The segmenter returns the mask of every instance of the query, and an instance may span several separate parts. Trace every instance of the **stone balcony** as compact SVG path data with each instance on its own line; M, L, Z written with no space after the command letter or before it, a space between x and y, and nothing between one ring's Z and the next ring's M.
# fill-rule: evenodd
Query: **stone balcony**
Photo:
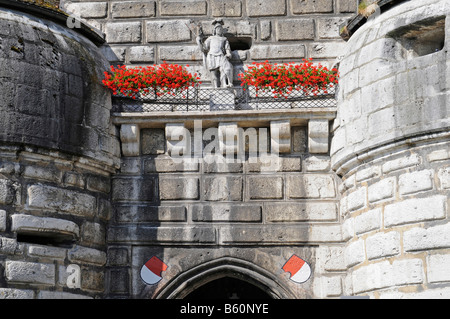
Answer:
M165 152L170 156L175 146L183 153L195 151L190 143L180 144L180 137L185 131L190 133L189 141L196 129L218 128L220 154L224 154L229 150L236 155L244 147L239 137L249 128L268 128L269 144L271 153L286 154L291 153L292 135L292 127L307 127L307 138L308 152L312 154L326 154L329 150L329 143L330 121L334 120L336 113L336 102L334 89L316 94L297 93L286 97L276 97L271 93L257 93L253 90L244 90L240 88L223 89L201 88L191 88L185 92L175 95L158 96L152 93L132 98L114 96L113 101L113 123L120 127L120 136L122 144L122 151L124 156L139 156L141 148L141 142L140 133L141 129L154 128L164 129L166 141ZM236 137L232 143L224 141L223 137L226 133Z

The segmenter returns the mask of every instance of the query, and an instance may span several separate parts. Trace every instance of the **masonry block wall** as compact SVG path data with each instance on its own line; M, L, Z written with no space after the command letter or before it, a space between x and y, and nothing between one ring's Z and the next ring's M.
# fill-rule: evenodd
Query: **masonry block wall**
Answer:
M304 58L311 58L331 65L335 62L335 58L343 54L345 44L339 36L339 25L356 12L356 0L325 0L311 1L289 0L264 1L260 0L190 0L176 1L168 0L146 1L107 1L63 0L60 5L68 12L77 15L106 34L107 45L103 49L107 57L112 63L125 64L159 64L165 61L173 63L189 64L191 70L199 73L204 81L208 81L208 76L201 68L202 55L195 41L195 34L189 30L188 26L201 24L206 35L211 35L211 21L216 18L223 18L231 44L236 76L244 65L256 61L300 62Z
M104 267L106 263L106 227L112 213L110 201L110 176L119 167L120 145L110 118L111 99L99 80L109 65L91 39L52 21L53 15L37 18L12 9L0 8L0 64L2 69L0 87L0 255L0 298L91 298L105 295ZM73 280L70 275L79 270Z
M340 65L341 85L338 100L338 111L331 148L332 166L343 179L341 187L341 212L345 220L343 224L344 236L348 241L345 253L348 272L346 284L346 294L362 294L382 298L435 298L449 296L450 280L447 270L450 262L448 233L449 227L449 147L450 107L448 90L449 40L449 1L403 2L402 3L386 12L375 16L352 35L348 43L346 54Z
M338 203L337 176L331 171L328 149L324 152L310 147L308 125L319 121L314 119L292 122L272 114L270 125L253 114L247 114L247 126L250 119L255 126L250 128L242 125L243 121L232 122L228 119L212 114L202 121L194 115L185 115L186 122L176 122L167 114L167 124L161 123L157 117L148 118L133 130L135 138L126 138L125 142L138 143L133 152L123 157L120 173L112 179L112 201L115 213L108 230L109 254L108 268L110 295L115 297L158 298L172 296L165 287L191 269L227 257L238 259L263 270L286 291L286 295L280 294L278 288L268 284L267 291L272 291L275 297L302 298L339 296L342 292L344 260ZM238 128L245 132L252 129L260 130L256 140L262 141L263 132L268 133L268 143L263 151L270 153L271 136L276 129L288 132L283 138L288 146L270 167L263 159L249 158L248 148L243 158L233 155L231 160L226 158L226 151L246 147ZM289 280L289 274L282 270L283 264L294 254L301 256L314 268L314 276L305 284L299 285ZM162 280L156 285L146 285L139 276L141 268L151 256L157 256L169 266ZM197 132L203 140L200 146L201 157L194 157L196 151L193 146L183 161L171 155L171 149L177 145L170 137L183 133L184 128L193 142ZM237 139L221 143L219 136L225 127L236 131ZM199 276L195 285L177 293L175 297L184 297L189 291L212 278ZM191 126L194 119L210 124L198 132ZM207 155L208 144L215 141L216 150ZM115 121L134 121L118 116ZM329 119L322 115L327 127L328 132ZM207 130L214 130L214 135L209 135ZM332 111L327 117L335 117ZM305 117L304 113L296 116Z

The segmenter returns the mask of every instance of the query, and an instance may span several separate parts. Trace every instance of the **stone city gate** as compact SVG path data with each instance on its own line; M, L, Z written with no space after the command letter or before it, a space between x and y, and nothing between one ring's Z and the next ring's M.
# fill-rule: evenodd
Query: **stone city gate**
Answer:
M450 186L448 54L450 1L446 0L414 1L393 0L363 1L356 16L356 0L286 0L266 1L262 0L116 1L62 1L57 11L54 2L44 7L31 4L32 0L0 0L0 298L201 298L219 290L224 298L247 296L278 298L336 298L350 295L377 298L449 298L449 194ZM210 92L194 104L131 102L113 98L100 81L111 64L160 64L165 60L186 65L194 72L200 72L202 56L187 25L193 20L206 26L215 18L223 18L227 26L235 72L256 61L300 61L304 57L332 65L340 55L340 83L334 104L318 105L319 101L283 101L269 108L247 96L243 100L236 88ZM310 267L300 284L291 274L302 265ZM278 155L254 161L252 148L256 144L257 150ZM209 80L202 74L205 88Z
M307 111L303 109L266 110L262 113L250 110L237 113L228 111L140 113L116 113L113 122L121 127L122 157L121 172L112 178L112 200L116 213L108 231L109 253L129 258L129 264L116 265L112 274L131 274L132 294L141 297L182 296L208 282L225 276L240 279L261 287L273 297L312 297L312 278L302 286L294 282L282 268L293 254L302 258L316 270L316 255L324 252L327 245L339 245L342 241L338 212L337 178L330 168L328 140L329 122L335 115L335 108L312 108ZM168 266L157 285L146 285L140 277L141 268L152 256L156 256ZM258 157L249 157L249 149L254 141L258 142ZM205 150L215 139L216 153L203 155ZM185 157L179 158L171 156L177 146L182 149ZM259 156L261 151L270 155L276 149L276 156L269 161ZM115 279L111 278L110 283L115 290ZM229 137L224 133L225 129L232 132ZM253 140L249 133L255 132Z

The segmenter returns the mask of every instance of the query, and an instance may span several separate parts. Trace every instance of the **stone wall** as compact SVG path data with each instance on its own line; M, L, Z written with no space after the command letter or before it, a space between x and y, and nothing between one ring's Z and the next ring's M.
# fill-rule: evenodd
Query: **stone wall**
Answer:
M305 58L310 58L330 64L334 63L336 58L342 54L345 44L339 37L339 25L356 12L356 0L325 0L311 1L289 0L264 1L242 0L203 0L175 1L169 0L147 1L102 1L66 0L61 2L61 7L83 19L106 34L107 45L103 49L110 62L122 64L159 64L164 61L191 65L190 69L201 74L204 81L208 79L201 67L202 55L195 42L195 34L188 29L191 20L195 24L201 23L206 34L211 35L211 21L216 18L223 18L232 47L236 52L233 56L236 74L242 69L242 65L256 61L297 62Z
M96 46L87 38L61 24L56 23L53 14L47 11L47 15L39 18L12 9L0 8L0 63L1 67L0 98L1 125L0 132L0 298L90 298L104 295L105 287L104 267L106 263L106 227L111 215L110 192L110 175L119 167L120 145L110 118L111 101L109 94L99 81L108 64Z
M217 114L184 116L185 122L176 121L166 112L166 123L159 123L158 117L148 116L135 127L133 139L121 135L124 149L131 140L136 143L134 150L123 157L120 173L112 179L112 199L115 213L108 230L110 291L111 296L129 296L141 298L175 297L166 291L180 277L199 266L229 257L269 273L273 281L266 289L278 297L300 298L329 297L341 295L344 263L340 219L338 212L338 179L331 170L328 148L319 150L311 140L315 135L314 124L321 121L325 123L328 132L329 119L335 117L333 112L316 116L297 110L296 115L280 112L267 116L272 120L269 126L255 114L246 114L247 126L242 121L234 122ZM238 150L242 136L230 143L217 141L215 155L206 154L209 143L219 138L221 128L225 127L246 132L262 129L270 135L265 151L270 151L275 130L280 130L280 124L288 135L283 137L288 145L277 158L277 164L270 167L262 158L250 158L248 149L242 158L236 155L226 159L225 150ZM189 152L189 158L182 160L174 156L175 142L170 139L174 130L181 132L185 127L194 146L198 134L205 139L200 147L200 157L194 157L196 148ZM281 268L294 253L312 265L313 273L311 279L302 285L289 280L290 275ZM157 256L169 266L157 285L146 285L139 276L141 268L151 256ZM181 297L191 290L213 278L193 272L198 278L193 286L178 292ZM116 116L115 122L126 126L126 122L137 122L138 117L129 116ZM191 126L193 120L203 123L199 132ZM273 282L283 287L287 295L282 294ZM257 141L261 141L263 131L259 131ZM182 286L192 278L186 276ZM256 270L251 279L257 279ZM298 118L296 122L285 118ZM214 136L206 133L213 130ZM316 110L317 115L324 110ZM249 127L249 120L254 126Z
M448 77L449 10L449 1L431 1L424 3L411 1L403 3L381 14L376 15L354 33L348 41L347 52L340 65L341 79L338 100L338 111L331 148L332 166L343 179L341 190L341 212L345 220L343 224L344 236L348 241L345 252L347 269L346 294L357 294L391 298L448 297L450 293L450 280L445 269L449 266L448 238L449 218L448 157L450 117Z

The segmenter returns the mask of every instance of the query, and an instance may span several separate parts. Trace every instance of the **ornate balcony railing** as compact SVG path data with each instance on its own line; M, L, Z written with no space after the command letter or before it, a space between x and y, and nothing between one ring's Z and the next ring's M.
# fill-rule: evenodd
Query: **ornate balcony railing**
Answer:
M326 91L322 90L314 93L306 93L302 91L292 91L287 97L279 96L271 92L256 91L252 88L246 90L240 87L215 89L196 86L180 92L171 94L152 92L144 94L138 94L133 97L129 97L118 95L114 96L113 101L113 112L173 112L180 111L184 112L201 111L253 110L274 109L322 108L336 107L335 88L330 88Z

